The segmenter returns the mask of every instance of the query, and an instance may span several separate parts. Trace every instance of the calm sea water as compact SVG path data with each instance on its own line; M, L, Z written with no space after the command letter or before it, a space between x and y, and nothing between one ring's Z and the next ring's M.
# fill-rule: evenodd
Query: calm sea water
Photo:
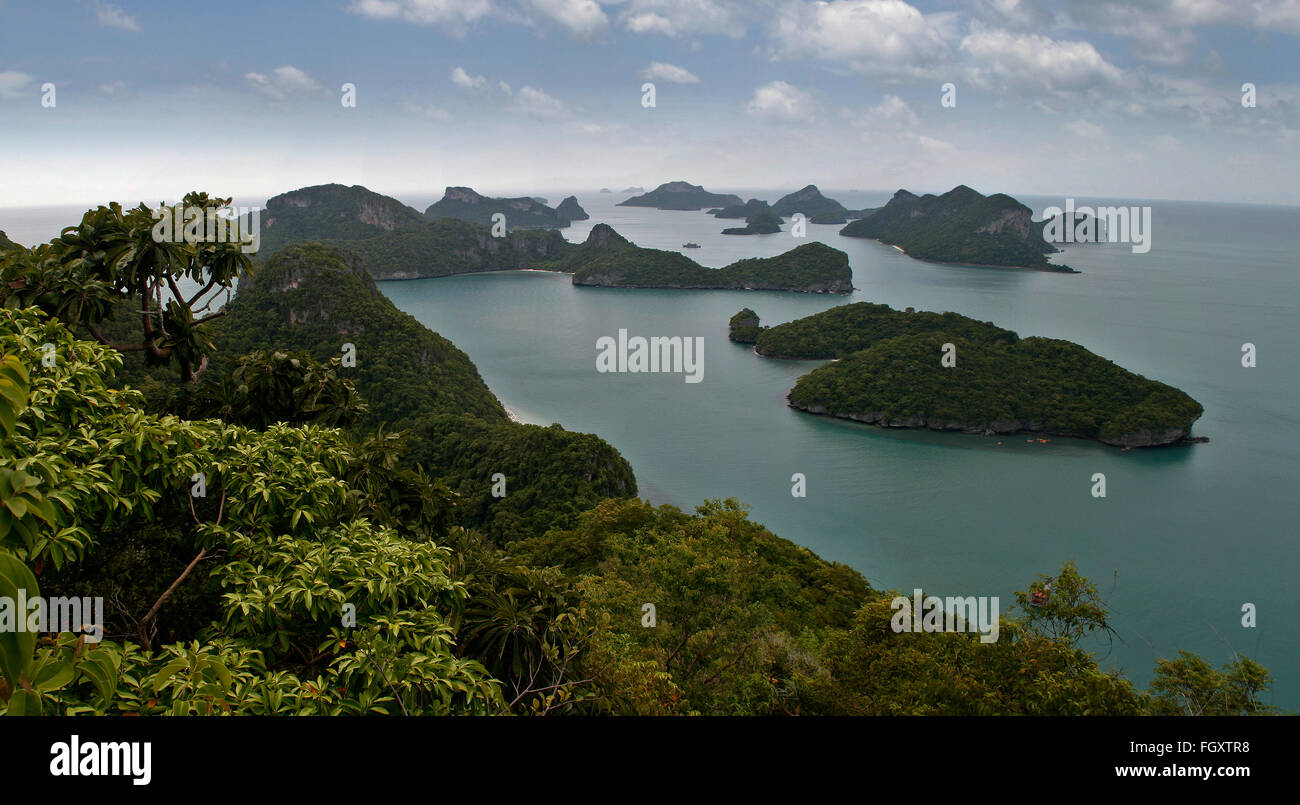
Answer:
M753 519L824 557L853 565L879 588L957 595L997 595L1006 609L1014 591L1073 558L1110 599L1119 640L1096 648L1104 661L1145 685L1157 658L1194 650L1218 666L1240 651L1272 669L1275 704L1300 709L1300 625L1295 617L1300 566L1295 487L1300 475L1300 364L1296 359L1300 285L1296 270L1300 209L1156 202L1153 206L1153 248L1141 256L1122 244L1074 246L1055 258L1084 272L1079 275L925 264L875 242L838 237L838 226L809 225L809 236L848 252L857 290L850 298L761 292L681 291L574 288L566 275L512 272L380 284L393 302L467 351L494 392L524 421L596 433L617 447L634 467L644 497L689 509L706 498L736 497L751 506ZM784 400L796 379L819 363L764 360L726 339L727 318L746 305L774 325L856 300L962 313L1028 334L1070 339L1136 372L1183 388L1207 409L1195 429L1209 444L1124 453L1092 442L1054 438L1046 445L1012 436L998 438L885 430L793 412ZM701 213L615 207L622 194L578 193L592 219L564 231L569 240L581 240L594 223L605 222L640 245L673 250L692 240L691 257L715 268L744 257L776 255L798 244L788 234L742 237L719 235L726 223ZM704 382L688 385L679 374L602 374L595 371L596 340L623 327L633 335L703 336ZM23 244L47 239L76 217L50 207L39 211L0 211L0 227ZM826 191L851 207L880 205L888 195ZM1258 367L1240 366L1245 341L1258 347ZM1091 476L1106 474L1107 498L1091 497ZM791 497L793 473L807 476L807 498ZM1258 627L1242 628L1242 605L1258 609ZM1020 198L1037 212L1063 199ZM403 200L421 209L441 194ZM783 191L741 192L774 201ZM566 193L540 192L556 204Z

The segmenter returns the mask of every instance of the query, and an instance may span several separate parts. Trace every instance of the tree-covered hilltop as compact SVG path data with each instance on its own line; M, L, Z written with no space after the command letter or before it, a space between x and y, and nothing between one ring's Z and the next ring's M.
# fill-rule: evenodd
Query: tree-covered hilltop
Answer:
M722 234L734 235L773 234L781 232L781 224L785 222L774 213L764 202L756 211L746 218L746 226L722 229Z
M654 190L620 202L618 206L632 206L649 207L665 210L699 210L707 208L719 208L743 204L742 199L734 194L719 194L706 191L702 186L692 185L684 181L675 181L662 184ZM632 189L639 193L640 189Z
M577 524L577 516L606 498L635 497L638 487L632 469L615 448L595 435L568 431L557 424L546 427L510 422L494 422L471 416L450 414L425 414L411 421L407 460L422 466L429 475L440 480L457 496L455 515L457 525L478 530L498 545L542 534L552 528L571 528Z
M469 413L494 421L506 420L504 409L482 380L471 360L451 343L402 312L378 291L362 259L356 254L320 244L295 244L276 254L242 282L224 318L214 323L212 336L227 354L237 355L261 349L307 352L319 361L342 356L344 343L355 346L355 370L354 385L372 407L366 422L398 422L426 410L450 413Z
M430 220L449 218L485 225L494 224L493 217L499 213L505 216L506 231L527 228L562 228L570 225L570 220L545 204L529 197L507 198L488 198L467 187L447 187L443 198L428 207L424 214ZM576 199L572 202L576 207Z
M426 220L418 211L390 197L379 194L359 185L326 184L297 189L271 198L260 215L260 241L259 256L268 257L291 243L329 239L352 240L365 238L422 224Z
M4 231L0 230L0 251L6 251L12 249L18 249L23 248L21 245L14 242L8 238Z
M1041 227L1031 220L1032 210L1005 194L983 195L962 184L940 196L929 194L919 197L905 190L898 191L885 206L863 218L853 221L839 231L843 236L873 238L898 247L916 259L984 265L1028 267L1072 273L1068 267L1050 263L1045 255L1058 250L1043 240Z
M729 340L738 343L754 344L760 332L760 319L754 311L748 308L744 308L729 319Z
M852 291L852 273L845 253L817 242L805 244L776 257L740 260L721 269L707 268L677 252L636 247L603 224L594 228L585 246L589 247L581 259L566 263L566 269L574 270L574 285L608 287L773 290L819 293L848 293ZM606 243L603 248L592 248L594 243Z
M580 205L575 196L571 195L562 200L560 204L556 208L556 214L562 218L572 221L588 220L590 216Z
M84 642L76 633L15 633L0 641L0 714L102 715L783 714L1267 714L1268 671L1242 656L1220 670L1189 654L1160 661L1148 692L1101 668L1080 640L1110 631L1105 600L1071 565L1033 581L1000 620L998 641L983 644L975 634L897 632L890 593L871 588L860 574L766 531L736 501L706 501L693 514L632 499L634 479L618 453L592 436L425 408L412 417L413 433L354 426L360 413L351 368L271 349L273 337L232 358L214 328L168 294L186 277L219 294L237 278L243 293L297 300L289 320L370 330L376 319L324 292L294 297L326 280L359 297L373 291L356 259L318 244L292 247L255 281L239 251L198 244L158 245L144 235L153 216L113 205L93 211L51 245L0 254L0 582L6 596L101 596L107 601L102 642ZM119 348L151 356L150 367L179 392L150 400L113 378L123 359ZM376 393L405 382L413 348L399 341ZM122 305L145 322L113 322L106 316ZM219 395L203 393L214 372L223 372ZM497 473L505 476L505 498L489 496ZM112 324L139 341L110 338Z
M889 427L925 428L989 434L1027 431L1095 439L1111 445L1139 447L1178 443L1190 437L1192 425L1203 413L1202 405L1180 390L1128 371L1072 342L1034 337L1021 339L1013 332L953 313L900 312L883 305L855 303L758 332L756 352L767 357L841 359L801 377L789 394L789 404L797 409ZM943 364L944 352L951 352L954 365Z
M817 314L764 329L756 340L756 352L764 357L811 360L840 358L870 346L881 340L900 335L933 332L943 332L982 343L1014 343L1018 336L1013 332L951 312L939 313L924 311L897 311L884 304L860 302L835 307Z
M810 184L799 190L784 196L772 205L771 210L776 216L789 217L801 212L811 223L824 224L842 224L846 222L849 211L836 201L825 197L815 185Z
M323 239L324 243L353 251L363 256L376 280L399 280L436 277L477 272L531 268L573 248L559 232L551 229L516 229L501 237L493 237L489 227L452 218L445 218L435 221L426 221L416 226L359 240Z

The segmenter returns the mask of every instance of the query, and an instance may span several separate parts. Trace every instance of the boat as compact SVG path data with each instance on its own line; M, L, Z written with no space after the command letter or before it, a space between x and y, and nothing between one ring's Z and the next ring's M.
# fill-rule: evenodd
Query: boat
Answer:
M689 242L682 245L682 248L701 248L699 244L693 242Z

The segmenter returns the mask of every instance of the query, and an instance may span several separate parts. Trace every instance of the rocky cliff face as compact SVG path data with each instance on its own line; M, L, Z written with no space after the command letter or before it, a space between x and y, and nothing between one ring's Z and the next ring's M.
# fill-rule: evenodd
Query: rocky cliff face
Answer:
M572 221L588 220L590 216L586 212L579 204L575 196L572 195L565 198L556 209L556 213L563 218Z

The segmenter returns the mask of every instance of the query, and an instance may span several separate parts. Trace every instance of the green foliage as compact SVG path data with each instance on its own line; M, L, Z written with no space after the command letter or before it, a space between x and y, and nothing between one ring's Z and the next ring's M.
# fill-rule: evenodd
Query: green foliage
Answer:
M765 202L761 202L759 207L746 217L746 226L742 228L729 228L722 230L722 234L737 234L741 235L756 234L771 234L780 232L783 220L772 211Z
M593 636L593 654L581 673L596 676L617 712L773 713L785 711L796 636L804 631L847 626L857 605L870 589L861 576L849 568L828 562L750 522L736 501L709 501L690 516L668 505L657 509L637 500L606 500L582 516L576 529L554 531L516 545L518 556L534 564L557 564L573 574L593 616L608 623ZM641 625L643 603L655 604L658 622L652 629ZM636 679L645 689L622 690L620 680Z
M572 528L579 515L605 498L635 496L638 487L632 469L616 450L597 436L567 431L557 424L545 427L508 422L492 423L466 416L430 415L415 419L411 427L409 459L443 481L457 496L457 522L464 527L480 529L498 544L541 534L551 528ZM505 497L493 497L493 475L505 475Z
M192 192L177 207L160 207L158 216L144 204L125 212L118 203L88 211L77 226L65 228L59 238L37 248L0 251L0 292L4 306L13 309L35 306L75 329L82 325L99 341L123 351L143 351L151 361L174 364L185 383L202 373L214 349L205 325L223 313L194 316L212 302L199 307L209 293L220 294L251 269L251 260L245 252L241 227L235 220L223 225L228 240L207 238L210 233L173 232L170 237L160 236L155 227L171 221L173 210L181 209L187 222L190 210L200 210L214 227L220 212L229 209L230 200ZM125 302L141 317L132 329L134 343L113 342L100 328ZM202 288L186 299L177 282L188 279Z
M902 189L882 208L845 226L839 233L845 236L871 238L902 248L908 255L923 260L1070 270L1047 262L1045 255L1057 250L1043 240L1040 226L1031 222L1031 210L1005 194L985 196L963 185L939 196L929 194L918 197Z
M1248 658L1239 655L1221 670L1215 670L1202 657L1180 650L1178 660L1161 659L1156 666L1156 676L1151 685L1154 701L1153 712L1162 715L1216 715L1223 716L1275 714L1277 709L1260 701L1260 694L1271 685L1272 676L1266 669Z

